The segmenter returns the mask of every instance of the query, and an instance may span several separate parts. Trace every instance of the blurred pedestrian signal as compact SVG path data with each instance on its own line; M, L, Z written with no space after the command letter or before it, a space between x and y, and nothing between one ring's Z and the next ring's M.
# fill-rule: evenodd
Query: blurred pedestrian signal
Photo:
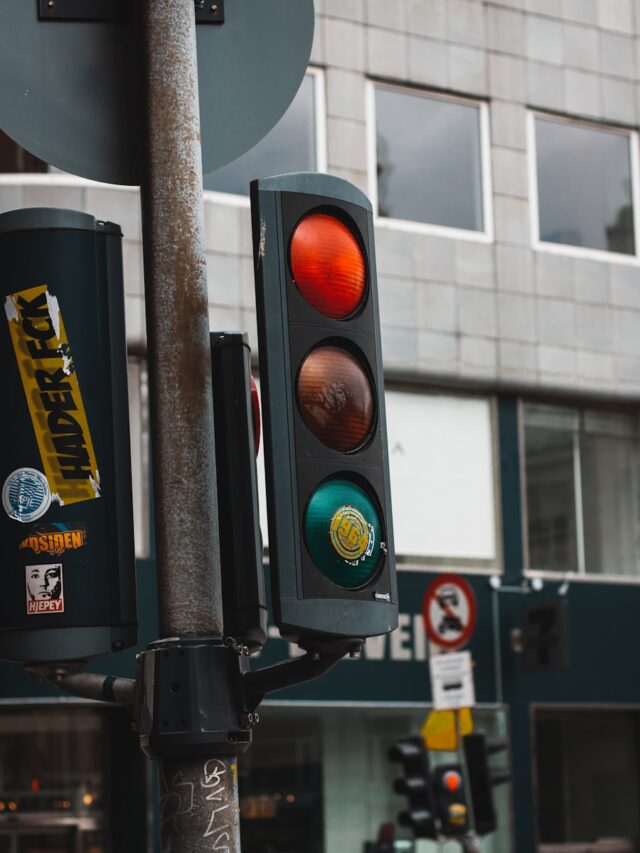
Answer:
M489 768L489 755L497 753L508 749L508 742L506 738L487 738L481 731L464 736L463 740L466 768L475 826L475 830L478 835L485 835L494 832L497 827L496 811L493 796L493 787L506 782L511 778L509 768Z

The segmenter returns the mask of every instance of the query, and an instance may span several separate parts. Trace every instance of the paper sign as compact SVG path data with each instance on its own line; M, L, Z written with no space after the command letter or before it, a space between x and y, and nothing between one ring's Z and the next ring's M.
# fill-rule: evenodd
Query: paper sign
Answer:
M433 706L435 710L448 710L473 707L475 703L475 695L471 656L469 652L460 652L437 655L430 658L430 671Z

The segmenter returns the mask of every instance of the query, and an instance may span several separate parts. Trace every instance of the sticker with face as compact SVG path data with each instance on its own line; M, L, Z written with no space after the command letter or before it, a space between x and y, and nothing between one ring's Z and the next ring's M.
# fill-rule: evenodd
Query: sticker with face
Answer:
M63 573L62 563L25 566L26 592L26 606L28 615L36 614L57 613L64 612Z

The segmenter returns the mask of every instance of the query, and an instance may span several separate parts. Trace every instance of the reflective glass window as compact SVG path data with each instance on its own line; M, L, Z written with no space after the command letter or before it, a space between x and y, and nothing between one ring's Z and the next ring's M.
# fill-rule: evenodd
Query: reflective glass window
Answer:
M261 736L238 764L242 847L244 853L324 853L322 745L321 720L317 713L300 713L294 709L275 712L261 709Z
M91 832L98 833L103 825L108 807L108 796L106 776L107 757L106 744L107 736L106 717L88 709L23 708L19 710L7 710L0 714L0 853L78 853L79 838ZM103 843L86 846L89 853L107 853L108 847Z
M377 850L376 841L396 822L397 814L407 807L407 799L393 792L392 780L402 774L399 766L388 761L388 749L398 740L419 734L425 720L426 709L355 707L274 707L267 704L260 709L260 736L238 762L242 849L246 853L332 853L347 851L362 853ZM511 807L511 785L505 784L494 789L494 798L498 816L498 830L480 843L482 853L509 853L513 850L509 815ZM410 829L396 825L393 853L436 853L461 849L456 841L445 847L438 842L414 839ZM502 709L475 708L473 713L476 726L490 736L505 736L508 723ZM450 752L432 752L433 765L458 762L458 755ZM491 756L492 767L503 767L507 761L506 752Z
M640 577L640 433L637 414L527 405L524 411L526 500L529 555L529 568L536 570Z
M0 853L130 853L144 849L150 828L146 811L147 797L147 763L138 746L137 738L131 731L130 712L121 709L88 707L66 702L49 705L38 703L0 708Z
M610 853L631 853L637 849L637 840L640 834L640 715L637 711L611 710L592 711L583 709L567 710L538 708L535 712L535 774L538 829L541 851L567 850L589 850Z
M635 255L630 133L537 116L535 120L539 231L541 241Z
M249 151L232 162L204 177L204 189L248 196L250 183L253 179L291 172L304 171L315 171L317 167L315 99L315 86L319 84L318 75L307 73L296 96L285 114L272 130Z
M378 212L380 216L473 231L484 231L481 124L480 105L469 101L447 99L417 91L379 85L375 87L377 182L378 194Z

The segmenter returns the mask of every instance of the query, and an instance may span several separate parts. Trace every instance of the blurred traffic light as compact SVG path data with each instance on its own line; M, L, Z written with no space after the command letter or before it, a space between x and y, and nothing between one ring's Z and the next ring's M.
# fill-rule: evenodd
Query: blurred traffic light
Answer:
M421 737L412 737L396 742L389 750L388 757L390 761L400 763L403 770L403 776L396 779L393 786L395 793L408 797L408 809L398 814L398 822L412 830L416 838L436 839L439 833L436 818L431 778L428 761L428 755Z
M566 600L550 601L523 608L522 615L522 664L525 672L538 672L554 669L566 668L568 664L567 617Z
M292 174L252 182L251 188L261 384L269 522L269 553L275 621L284 637L307 648L358 642L363 638L390 632L397 626L397 596L394 559L372 213L368 199L349 183L324 174Z
M493 795L494 786L507 782L511 777L508 767L492 768L489 764L489 755L508 750L508 740L504 738L488 738L481 732L474 732L463 737L463 742L468 785L472 806L476 835L485 835L494 832L497 827L496 813Z
M469 816L465 793L463 770L462 766L458 764L439 765L434 771L433 782L434 797L442 835L449 837L467 834L469 827Z

